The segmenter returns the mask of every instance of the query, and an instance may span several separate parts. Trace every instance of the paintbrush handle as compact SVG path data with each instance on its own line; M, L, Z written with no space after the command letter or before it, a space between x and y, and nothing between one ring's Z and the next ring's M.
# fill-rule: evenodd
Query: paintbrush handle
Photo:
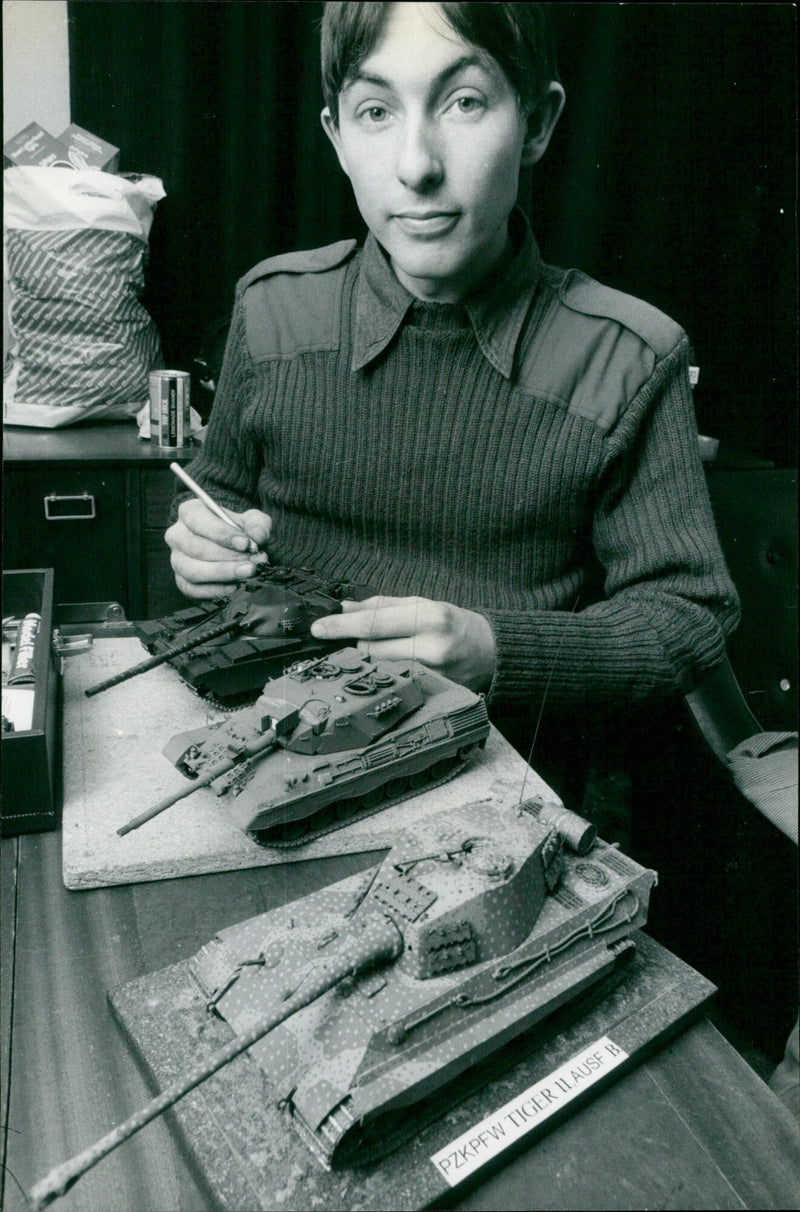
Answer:
M173 472L186 486L212 513L248 538L251 552L258 552L258 547L254 540L248 535L243 525L226 510L211 498L177 462L172 462L169 467Z

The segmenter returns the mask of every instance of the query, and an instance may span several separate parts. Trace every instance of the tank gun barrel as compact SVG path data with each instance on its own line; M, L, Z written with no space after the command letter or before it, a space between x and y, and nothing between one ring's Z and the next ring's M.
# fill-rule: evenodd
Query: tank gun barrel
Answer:
M403 938L389 916L371 914L360 923L337 953L315 965L283 1003L245 1032L201 1062L185 1077L171 1084L143 1108L88 1148L54 1169L30 1190L30 1200L36 1212L66 1193L78 1179L117 1147L158 1116L296 1012L316 1000L346 977L356 975L366 968L395 959L402 952Z
M276 744L277 736L275 729L270 729L254 741L244 744L240 752L234 756L224 759L211 768L206 774L189 785L166 797L122 826L117 832L120 837L127 834L195 792L202 787L207 786L237 765L245 761L262 755Z
M237 618L211 628L180 644L170 647L163 652L145 660L140 663L85 690L86 697L91 697L165 663L173 658L205 643L216 639L241 627L241 618Z

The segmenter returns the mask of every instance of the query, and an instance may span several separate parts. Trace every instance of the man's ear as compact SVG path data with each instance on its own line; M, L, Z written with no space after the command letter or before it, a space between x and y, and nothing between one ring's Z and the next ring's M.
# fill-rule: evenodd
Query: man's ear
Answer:
M529 167L535 164L541 159L548 147L551 137L562 112L565 102L565 93L563 87L557 81L551 81L535 110L528 115L527 137L523 147L521 167Z
M349 176L348 168L344 156L342 145L341 136L338 125L331 113L329 107L326 106L321 112L320 118L323 129L333 145L337 155L340 165L345 173Z

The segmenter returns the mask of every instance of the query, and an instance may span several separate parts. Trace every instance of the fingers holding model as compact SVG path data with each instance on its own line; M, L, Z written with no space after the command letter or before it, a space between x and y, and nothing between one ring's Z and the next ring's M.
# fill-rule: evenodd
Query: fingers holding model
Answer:
M487 691L495 672L496 654L493 628L482 614L450 604L420 597L375 596L360 602L342 601L342 613L317 620L310 630L318 638L356 642L375 659L415 659L474 691ZM179 507L178 520L164 534L171 551L171 562L178 587L188 598L205 599L232 593L240 582L253 575L256 565L267 559L264 548L273 524L269 515L254 509L239 514L229 513L231 521L225 522L198 499L186 499ZM239 523L245 534L234 528L230 522Z
M455 681L476 691L487 691L495 671L496 655L494 635L488 620L483 615L451 604L418 597L406 598L379 596L359 602L342 601L342 613L317 620L311 627L312 634L319 638L359 641L358 646L375 659L416 659Z
M204 599L232 593L240 582L252 576L256 565L266 561L265 547L273 523L268 515L255 509L229 514L246 530L246 536L215 515L198 499L187 499L179 506L178 519L165 533L165 540L171 550L171 563L178 588L189 598Z

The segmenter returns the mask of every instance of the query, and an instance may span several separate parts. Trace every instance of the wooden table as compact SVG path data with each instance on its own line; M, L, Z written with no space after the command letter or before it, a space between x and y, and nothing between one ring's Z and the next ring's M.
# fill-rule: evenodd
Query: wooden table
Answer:
M62 884L60 834L50 833L9 839L2 844L2 1025L3 1185L0 1204L12 1212L26 1208L23 1193L53 1166L82 1149L145 1102L150 1095L107 1010L106 990L190 956L221 928L373 864L375 855L341 856L282 866L69 893ZM467 1195L456 1190L451 1206L463 1208L554 1209L637 1208L796 1208L800 1203L800 1155L797 1126L787 1110L707 1020L701 1020ZM107 1158L57 1205L66 1212L191 1212L209 1207L163 1122L156 1122Z

